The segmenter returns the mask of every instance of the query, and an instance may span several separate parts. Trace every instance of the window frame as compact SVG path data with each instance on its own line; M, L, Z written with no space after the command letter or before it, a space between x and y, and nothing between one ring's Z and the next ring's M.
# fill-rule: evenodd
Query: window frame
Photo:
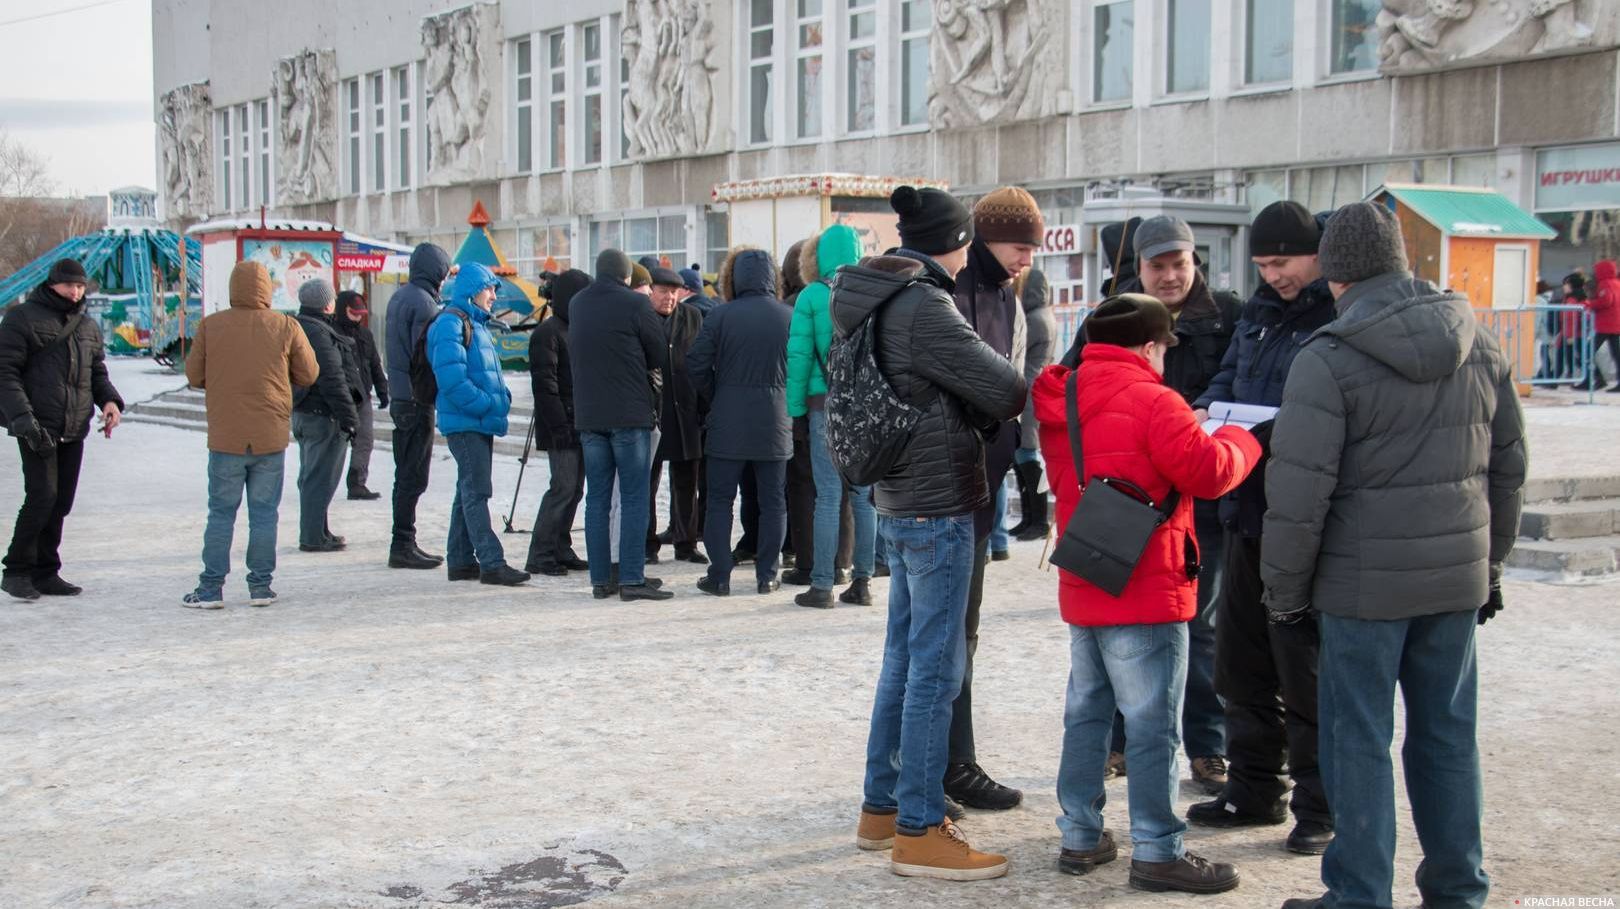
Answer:
M357 75L342 81L344 106L343 154L345 167L344 176L345 195L363 195L365 186L364 161L364 116L361 101L361 77Z
M512 165L510 170L519 175L535 172L535 110L537 106L536 87L538 73L535 65L539 45L533 34L522 34L508 42L511 65L512 105L509 132L512 138L509 144ZM523 160L525 137L528 141L529 164L525 166ZM529 128L526 132L522 127L523 115L526 111L529 116ZM527 101L522 97L526 81L529 95ZM527 63L528 73L523 72Z
M829 45L829 30L827 26L829 8L836 5L837 0L818 0L821 4L820 12L812 16L800 16L799 7L804 0L787 0L791 34L789 48L792 81L790 97L793 142L821 142L828 133L827 87L832 75L827 65ZM819 98L818 121L815 134L806 134L802 131L804 111L800 89L800 64L808 60L816 60L820 68L817 83ZM802 29L812 24L820 28L820 45L807 49L802 43Z
M932 78L932 36L934 29L933 3L928 0L899 0L894 9L895 23L893 30L893 59L888 71L893 73L894 97L894 114L892 128L894 132L920 132L929 129L929 88ZM922 116L918 122L907 123L905 53L907 42L922 41L925 76L921 89L923 93ZM924 12L927 25L920 29L906 30L904 16L906 2L916 2Z
M883 7L877 0L835 0L840 12L837 31L841 41L838 47L840 76L837 94L838 122L843 127L837 138L862 138L878 134L884 124L884 103L882 46L885 33ZM851 54L870 48L872 55L871 125L857 130L853 125L856 110L852 103L854 68L851 64ZM868 38L855 39L852 34L855 16L870 16L872 20L872 34ZM855 3L865 4L856 9Z
M572 28L559 28L539 33L544 40L546 59L546 101L544 123L544 172L565 171L571 158L568 125L571 121L569 91L573 84L569 77L572 65L573 45ZM560 105L562 116L561 124L553 123L552 112ZM559 76L561 80L561 88L556 87ZM557 134L559 126L561 134L560 142Z
M274 120L270 112L270 98L265 98L254 102L254 108L258 118L256 157L258 167L256 183L259 191L260 203L268 207L274 205L275 194L274 163Z
M775 28L781 12L782 0L764 0L771 13L771 21L762 27L754 22L755 0L737 0L745 7L742 15L738 15L739 46L744 52L738 55L742 65L741 77L738 81L738 126L739 146L745 148L762 148L778 144L783 131L776 122L784 116L780 105L774 104L772 98L780 84L782 45L776 39ZM753 82L755 72L760 69L766 70L769 89L762 114L764 137L755 139L754 95ZM765 33L771 36L771 51L765 56L754 56L753 40L756 33ZM823 41L827 37L823 29Z
M240 208L249 211L253 206L254 187L253 170L253 136L256 131L251 122L251 102L245 102L234 106L238 138L237 149Z
M1157 97L1177 101L1210 97L1214 63L1213 30L1215 0L1161 0L1156 11L1160 12L1159 42L1162 52L1154 55L1161 64L1156 67ZM1189 2L1203 3L1206 20L1201 34L1205 44L1205 62L1202 87L1178 89L1173 86L1174 68L1178 58L1175 37L1175 13L1177 4ZM1133 20L1133 40L1135 24Z
M1087 111L1131 108L1134 104L1137 85L1136 60L1136 46L1140 38L1135 14L1136 0L1088 0L1084 7L1085 17L1076 23L1076 29L1084 41L1082 53L1076 55L1084 69L1079 83L1085 86L1084 100L1079 108ZM1096 26L1098 10L1106 7L1125 7L1132 13L1130 47L1126 57L1129 61L1129 85L1123 97L1103 99L1099 97L1101 82L1099 75L1101 63L1101 47Z
M364 87L367 101L366 108L369 127L366 134L367 138L366 154L368 166L368 194L380 194L388 191L388 117L389 95L387 89L386 69L366 74Z
M578 81L577 92L579 130L577 134L578 169L604 166L607 162L608 119L607 102L606 52L607 42L601 18L576 23L579 44L576 55ZM588 111L592 98L598 103L598 141L593 159L590 144ZM597 36L597 57L593 60L588 57L588 36L593 28ZM596 86L589 85L593 66L596 71Z
M1330 84L1378 79L1380 75L1376 59L1370 68L1339 71L1335 69L1336 55L1335 43L1338 33L1334 23L1335 6L1342 2L1356 2L1356 0L1322 0L1317 10L1319 19L1319 45L1321 49L1318 84Z
M388 69L388 103L391 111L389 156L393 189L401 191L412 189L417 170L414 166L415 148L414 135L418 131L415 104L414 68L410 62Z
M232 188L232 129L231 122L234 111L233 107L216 108L216 133L218 141L218 152L220 164L219 180L222 191L219 197L222 211L228 212L236 210L232 204L233 195Z
M1264 0L1234 0L1233 23L1237 38L1235 52L1233 80L1235 93L1261 93L1267 91L1285 90L1293 87L1298 68L1297 51L1299 44L1297 40L1299 21L1297 5L1290 0L1284 4L1289 10L1290 19L1287 31L1288 43L1288 74L1284 79L1268 81L1253 81L1250 77L1250 61L1254 35L1250 13L1250 5Z

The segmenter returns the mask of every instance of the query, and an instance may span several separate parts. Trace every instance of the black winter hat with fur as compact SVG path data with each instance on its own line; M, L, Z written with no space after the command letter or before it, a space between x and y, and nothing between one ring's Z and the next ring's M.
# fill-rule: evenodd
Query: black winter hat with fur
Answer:
M1173 330L1173 320L1166 306L1156 298L1144 294L1127 293L1110 297L1097 307L1083 322L1087 342L1109 344L1127 348L1140 347L1150 342L1160 343L1168 347L1174 346L1179 342Z

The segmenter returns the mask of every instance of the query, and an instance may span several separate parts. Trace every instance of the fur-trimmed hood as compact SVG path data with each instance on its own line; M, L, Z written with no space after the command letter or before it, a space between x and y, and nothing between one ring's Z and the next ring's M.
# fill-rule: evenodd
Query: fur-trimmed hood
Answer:
M732 251L725 261L718 276L717 284L722 300L729 301L746 294L758 294L780 299L782 295L781 277L776 265L766 251L753 247L738 247Z

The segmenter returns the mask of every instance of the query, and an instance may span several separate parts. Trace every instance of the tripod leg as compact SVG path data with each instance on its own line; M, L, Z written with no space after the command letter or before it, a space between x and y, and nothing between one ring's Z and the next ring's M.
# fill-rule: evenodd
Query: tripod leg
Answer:
M516 529L513 525L513 520L520 490L527 462L531 452L534 439L535 427L535 417L531 415L523 452L520 458L520 470L514 490L511 506L504 522L504 529L506 533L513 534L527 533L528 531Z

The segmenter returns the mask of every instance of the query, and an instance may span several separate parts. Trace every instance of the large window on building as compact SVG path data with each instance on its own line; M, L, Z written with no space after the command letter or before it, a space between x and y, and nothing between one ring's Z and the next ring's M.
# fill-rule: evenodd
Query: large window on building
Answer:
M517 257L512 262L524 276L537 275L543 270L554 265L557 273L574 267L572 247L572 228L567 222L518 229Z
M514 120L516 165L518 173L530 173L533 169L533 117L534 97L533 48L531 39L524 38L514 42L515 90L514 94L515 112Z
M601 25L595 21L581 27L581 69L583 116L582 153L581 162L586 165L598 164L602 161L603 149L603 74Z
M386 154L387 134L386 126L387 112L384 75L381 71L368 76L368 93L371 123L369 164L371 178L370 185L374 192L383 192L387 189L386 178L387 158Z
M361 166L362 156L362 110L360 96L360 81L357 77L344 81L343 95L345 106L345 119L347 139L345 146L345 189L348 194L359 194L362 190Z
M221 187L220 201L221 209L225 211L232 211L232 110L227 108L217 112L221 167L220 171Z
M412 158L415 148L412 140L414 134L412 68L408 65L393 68L392 75L394 86L395 112L395 186L399 189L409 189L412 185Z
M258 129L257 142L259 203L267 206L274 204L272 172L272 151L271 144L272 132L269 99L256 101L255 109Z
M845 121L848 132L858 133L872 131L876 125L877 27L876 0L847 0Z
M795 88L796 136L802 139L820 137L823 128L824 34L824 0L794 0L796 9L795 26Z
M703 264L706 271L718 273L729 253L730 249L729 215L727 211L710 209L705 214L705 258Z
M589 226L590 254L593 259L604 249L615 248L622 250L634 260L647 255L668 259L673 268L684 267L687 251L686 225L688 216L683 212L659 214L648 214L625 218L592 221Z
M1285 83L1292 79L1293 33L1294 22L1293 17L1294 0L1244 0L1245 30L1244 84Z
M1378 64L1379 37L1375 22L1381 7L1379 0L1330 0L1331 7L1330 20L1331 49L1330 72L1336 74L1375 70Z
M544 36L547 52L548 91L547 96L549 100L547 131L547 164L551 169L565 168L567 161L566 97L567 85L566 37L564 31L559 30Z
M750 144L769 143L772 137L774 70L774 0L748 0L748 102L745 107L748 117L747 132Z
M917 126L927 124L929 64L929 35L931 15L929 0L902 0L900 12L900 104L899 121L902 126Z
M1132 94L1132 84L1134 41L1134 0L1115 0L1107 3L1098 2L1094 5L1092 21L1092 101L1099 103L1128 101Z
M1171 94L1207 91L1209 83L1211 38L1210 33L1211 17L1210 0L1167 0L1167 45L1166 92Z
M240 208L248 208L252 206L252 189L251 168L252 154L251 139L255 131L250 124L249 104L242 104L236 107L236 118L238 142L238 171L239 189L237 201Z

